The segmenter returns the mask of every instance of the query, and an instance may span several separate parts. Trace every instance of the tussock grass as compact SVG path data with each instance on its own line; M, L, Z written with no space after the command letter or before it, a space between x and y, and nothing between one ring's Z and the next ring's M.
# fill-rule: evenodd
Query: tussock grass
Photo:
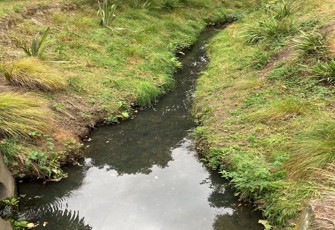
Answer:
M335 120L326 120L321 122L316 123L310 130L306 131L300 139L293 143L292 156L288 165L288 167L292 176L306 178L311 177L311 173L317 169L325 169L328 164L335 164Z
M0 93L0 135L10 137L21 137L25 138L29 137L32 132L40 132L42 133L50 129L48 122L50 120L49 115L47 110L42 108L42 102L36 99L37 98L28 97L25 95L21 95L9 93Z
M327 62L318 61L315 65L312 70L312 74L313 73L315 78L321 82L330 83L334 83L335 81L335 60L331 60Z
M36 89L44 91L51 91L64 90L66 87L66 82L64 78L59 75L52 69L45 64L41 61L36 58L27 58L19 60L1 64L1 69L4 73L6 80L12 84L24 87L31 89Z
M252 25L248 26L245 32L245 37L247 42L251 44L255 44L260 42L262 40L266 40L277 41L284 37L288 36L292 34L297 31L296 25L295 25L293 20L289 18L284 20L280 20L280 21L274 18L269 18L261 21L254 25Z
M296 49L301 51L302 52L304 56L311 57L319 59L322 59L327 58L327 51L328 53L327 46L327 40L326 36L319 32L314 31L310 32L307 32L301 31L301 35L300 35L299 39L294 39Z
M296 116L303 115L309 112L314 109L312 104L308 102L302 101L292 98L283 98L285 99L275 100L271 101L270 103L263 108L257 111L250 115L250 119L251 119L258 122L263 122L279 120L284 120L292 118Z

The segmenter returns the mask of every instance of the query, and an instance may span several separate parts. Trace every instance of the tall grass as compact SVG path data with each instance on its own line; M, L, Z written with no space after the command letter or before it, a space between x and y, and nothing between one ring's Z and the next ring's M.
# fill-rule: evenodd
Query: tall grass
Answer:
M56 74L53 69L49 67L44 63L36 58L27 58L19 60L1 64L0 70L4 73L5 77L11 84L24 87L31 89L38 89L44 91L53 91L62 90L66 88L66 80L62 77Z
M310 177L312 172L316 169L324 169L329 164L335 164L335 120L323 120L325 121L318 122L299 139L293 143L292 154L288 167L290 170L290 174L293 176L308 178Z
M260 122L266 122L278 120L283 120L292 118L296 116L305 114L309 112L315 108L310 103L289 97L290 98L284 98L280 100L274 100L272 101L261 109L253 113L249 116L252 120Z
M41 106L41 101L39 101L35 98L30 98L25 95L21 95L10 93L0 93L0 135L8 137L21 137L25 138L29 137L31 133L36 131L41 133L45 132L49 130L49 126L48 121L50 121L48 111Z

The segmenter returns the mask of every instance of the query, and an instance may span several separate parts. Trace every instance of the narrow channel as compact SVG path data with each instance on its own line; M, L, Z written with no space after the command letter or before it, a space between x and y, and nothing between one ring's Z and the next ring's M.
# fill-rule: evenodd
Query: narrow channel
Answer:
M101 127L90 135L92 141L86 143L89 153L81 162L82 166L67 167L69 177L58 183L48 183L44 185L36 182L22 183L18 187L20 194L26 196L22 199L20 217L28 221L41 224L35 229L66 230L188 230L251 230L262 229L258 222L260 216L249 207L241 204L217 172L209 170L199 159L190 132L195 126L190 112L196 79L199 72L204 69L208 61L205 52L205 45L212 36L218 31L214 28L208 28L200 37L198 41L180 60L184 66L175 74L176 88L161 98L153 108L140 112L135 119L116 125Z

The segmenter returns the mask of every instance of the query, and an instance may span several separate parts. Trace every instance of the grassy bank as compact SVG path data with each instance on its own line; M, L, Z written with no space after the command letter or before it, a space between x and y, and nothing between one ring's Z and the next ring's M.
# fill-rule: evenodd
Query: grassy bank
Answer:
M335 190L332 175L335 160L334 123L335 42L334 7L333 1L294 1L263 1L256 10L245 15L242 19L230 26L213 39L208 48L211 60L207 71L202 74L197 86L194 114L199 124L195 132L199 145L211 167L220 169L223 176L229 178L241 198L254 201L271 225L278 226L279 229L294 228L295 219L309 200L321 197L326 191Z
M220 1L200 1L196 0L180 1L173 0L155 1L111 1L106 5L98 5L97 1L81 0L54 1L49 5L43 1L0 1L2 19L0 41L1 72L0 79L0 136L0 150L4 155L4 159L15 176L58 179L65 176L59 166L64 163L73 161L79 155L80 141L98 121L115 122L131 117L131 107L136 105L142 107L150 106L162 94L174 86L173 73L180 65L175 55L179 50L192 44L208 22L225 21L227 13L226 8Z

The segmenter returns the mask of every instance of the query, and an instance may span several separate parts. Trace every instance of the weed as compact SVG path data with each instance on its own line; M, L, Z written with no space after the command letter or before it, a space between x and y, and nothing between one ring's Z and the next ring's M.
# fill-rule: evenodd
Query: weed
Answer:
M41 61L35 58L27 58L16 61L14 61L7 63L3 63L0 69L4 72L5 77L11 84L25 87L31 89L38 89L44 91L54 91L61 90L65 89L66 85L65 79L56 74L54 70L49 67Z
M270 169L271 169L264 160L261 156L257 157L250 153L242 152L237 153L239 154L229 154L230 163L231 163L228 170L221 170L222 175L227 178L232 180L231 182L235 188L239 191L236 195L237 195L243 199L251 199L249 198L261 199L264 194L277 188L277 186L274 182L277 178L273 174Z
M335 60L331 60L327 62L318 61L315 65L312 70L312 72L315 78L321 82L330 83L334 83L335 81Z
M19 199L14 197L13 198L9 198L1 200L1 203L5 205L6 206L18 206L19 202Z
M10 137L29 137L31 132L37 131L42 133L49 130L48 120L48 111L42 107L41 102L35 98L28 97L25 95L21 95L9 93L0 93L0 135Z
M32 40L30 46L21 41L17 39L15 39L16 42L19 47L22 48L25 53L29 56L40 56L43 54L44 50L45 49L41 49L41 48L45 41L49 33L50 27L49 27L43 32L38 32Z
M111 24L112 24L116 17L116 14L115 14L117 6L116 3L111 3L110 0L103 0L103 2L98 1L99 7L98 14L100 17L100 25L109 28L111 28Z

